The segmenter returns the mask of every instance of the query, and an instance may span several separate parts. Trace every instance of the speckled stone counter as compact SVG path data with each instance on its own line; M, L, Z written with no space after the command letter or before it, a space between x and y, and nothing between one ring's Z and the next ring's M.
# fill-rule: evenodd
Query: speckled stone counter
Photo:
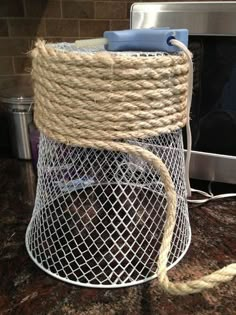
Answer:
M0 314L42 315L46 314L91 315L141 315L145 314L187 315L193 314L202 315L236 315L236 280L200 294L184 297L175 297L165 294L156 286L148 284L125 289L109 290L90 289L73 286L52 278L38 268L31 260L27 254L24 243L25 230L30 219L34 201L35 187L35 179L30 162L11 160L0 160L0 284ZM192 242L189 250L181 262L169 272L171 278L178 280L185 280L189 278L197 278L204 274L221 267L236 260L236 198L222 201L210 202L204 205L190 209L190 217L192 229Z

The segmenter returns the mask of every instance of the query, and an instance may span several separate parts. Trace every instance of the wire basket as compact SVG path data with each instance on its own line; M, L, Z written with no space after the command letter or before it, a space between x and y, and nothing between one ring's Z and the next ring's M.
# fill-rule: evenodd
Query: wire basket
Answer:
M130 154L64 144L52 139L41 132L39 151L37 191L35 205L31 220L26 233L26 247L31 258L39 267L49 274L68 283L89 287L110 288L123 287L146 282L157 277L157 260L162 239L164 226L166 218L167 198L166 192L159 174L152 166L143 160ZM155 137L138 138L121 140L125 143L136 145L146 149L162 159L169 172L175 188L177 197L176 223L168 259L168 269L172 268L185 254L190 244L191 234L188 214L185 181L184 176L184 154L181 128L176 131L165 133ZM61 46L63 50L75 49L74 46ZM141 53L147 58L149 54Z
M46 272L64 281L78 285L96 287L121 287L140 283L153 279L156 275L156 262L162 238L166 206L166 194L162 183L156 171L142 161L129 155L101 150L80 148L60 144L41 135L39 151L37 195L33 215L26 234L26 243L29 254L35 263ZM188 248L191 236L186 199L186 190L184 180L184 156L182 144L182 134L180 130L174 133L165 134L155 138L133 141L132 142L146 148L162 158L170 173L177 192L177 219L167 267L172 268L184 255Z

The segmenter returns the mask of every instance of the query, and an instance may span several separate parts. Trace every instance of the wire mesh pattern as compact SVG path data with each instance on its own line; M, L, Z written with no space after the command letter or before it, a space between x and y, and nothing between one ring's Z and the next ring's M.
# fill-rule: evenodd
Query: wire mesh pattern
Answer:
M60 279L74 284L95 287L119 287L131 285L147 281L155 277L156 261L162 239L166 208L167 204L165 190L157 172L145 162L128 154L69 146L55 142L41 134L39 153L37 192L35 206L26 235L26 246L31 257L38 266L50 274ZM170 173L177 192L177 217L175 230L167 267L172 268L183 256L188 248L191 236L186 199L186 189L184 181L184 154L182 144L182 130L169 134L164 134L158 137L142 140L131 140L127 142L144 147L159 156L165 163Z

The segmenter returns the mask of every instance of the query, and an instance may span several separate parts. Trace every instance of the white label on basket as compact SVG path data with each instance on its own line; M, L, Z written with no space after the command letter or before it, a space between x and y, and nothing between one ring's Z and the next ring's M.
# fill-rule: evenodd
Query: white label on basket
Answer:
M79 178L68 181L69 182L61 181L57 182L59 187L60 187L61 191L66 192L72 192L86 187L89 186L94 183L94 180L92 178L82 177L83 178Z

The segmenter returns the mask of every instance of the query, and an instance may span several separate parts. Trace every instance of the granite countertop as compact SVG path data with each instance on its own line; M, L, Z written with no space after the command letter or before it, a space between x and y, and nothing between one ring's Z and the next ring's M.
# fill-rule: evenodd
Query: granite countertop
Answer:
M82 288L64 283L49 276L38 268L31 260L26 251L24 243L25 230L30 219L34 201L35 187L35 179L30 162L4 159L0 161L0 213L1 217L0 224L0 277L1 281L0 294L0 314L43 315L43 314L94 315L144 315L148 314L187 315L192 314L203 315L231 315L236 314L236 279L215 289L208 290L201 294L197 294L185 297L174 297L162 292L157 286L148 284L122 289L111 290ZM177 280L185 280L189 278L197 278L204 274L215 270L236 260L236 198L212 202L190 209L190 218L192 230L192 240L190 248L181 262L169 272L170 277Z

